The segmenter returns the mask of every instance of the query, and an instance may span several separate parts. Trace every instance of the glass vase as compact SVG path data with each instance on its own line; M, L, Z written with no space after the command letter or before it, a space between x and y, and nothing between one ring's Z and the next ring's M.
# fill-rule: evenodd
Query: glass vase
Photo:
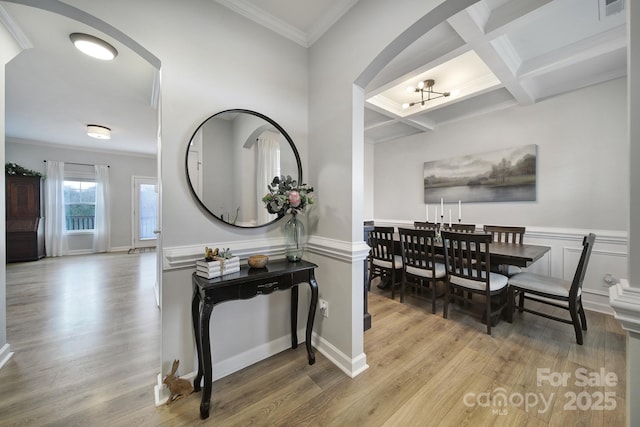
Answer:
M285 254L288 261L300 261L303 255L306 235L305 234L304 226L300 220L298 220L297 215L294 214L285 224L284 232L285 236Z

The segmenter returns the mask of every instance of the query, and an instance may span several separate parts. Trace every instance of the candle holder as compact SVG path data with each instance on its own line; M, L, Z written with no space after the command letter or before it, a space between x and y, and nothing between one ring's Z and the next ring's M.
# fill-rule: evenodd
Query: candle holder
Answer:
M458 223L461 224L461 218L458 218Z
M441 228L439 224L436 224L435 231L435 239L436 243L441 243L442 241Z

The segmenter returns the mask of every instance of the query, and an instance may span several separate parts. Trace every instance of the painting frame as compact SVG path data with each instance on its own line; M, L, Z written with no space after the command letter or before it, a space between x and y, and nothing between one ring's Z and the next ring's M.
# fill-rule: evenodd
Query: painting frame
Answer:
M425 204L440 203L441 199L451 202L459 200L464 203L509 202L528 202L537 200L537 144L532 144L424 162L423 169L423 178L424 200Z

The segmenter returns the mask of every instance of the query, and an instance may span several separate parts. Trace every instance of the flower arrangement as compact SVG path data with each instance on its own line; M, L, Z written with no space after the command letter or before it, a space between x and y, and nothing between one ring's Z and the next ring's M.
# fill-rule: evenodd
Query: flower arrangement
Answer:
M272 183L268 185L269 191L262 199L268 212L280 216L287 214L291 214L295 215L303 211L308 205L312 205L314 202L312 194L314 188L304 184L298 185L297 181L290 176L275 176Z

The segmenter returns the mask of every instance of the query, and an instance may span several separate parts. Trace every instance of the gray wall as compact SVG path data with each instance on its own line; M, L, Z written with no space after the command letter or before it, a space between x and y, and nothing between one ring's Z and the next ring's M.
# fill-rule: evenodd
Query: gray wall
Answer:
M80 150L76 149L54 148L45 144L7 139L5 147L6 161L17 163L24 167L46 173L46 166L43 160L58 160L69 162L92 164L108 164L111 189L111 248L120 250L129 249L132 243L132 176L156 177L156 159L153 157ZM74 253L91 252L93 240L92 235L85 235L75 236L71 235L69 239L69 252Z
M629 166L627 160L629 146L626 123L627 96L626 91L626 77L522 107L518 106L438 127L434 131L375 145L373 200L374 204L374 218L378 220L419 220L425 218L425 207L423 199L423 162L531 144L537 144L537 200L533 202L486 203L463 203L463 222L482 224L492 223L533 226L611 230L627 230L629 202ZM452 208L454 219L457 218L457 200L445 200L445 221L448 221L448 209ZM434 206L430 206L430 215L432 220Z

